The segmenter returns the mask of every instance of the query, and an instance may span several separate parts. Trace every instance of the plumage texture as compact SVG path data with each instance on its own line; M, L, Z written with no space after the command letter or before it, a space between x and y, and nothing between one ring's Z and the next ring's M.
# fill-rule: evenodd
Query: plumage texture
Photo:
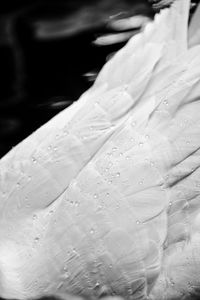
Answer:
M105 294L117 294L128 299L179 299L198 292L200 268L200 236L199 232L200 216L199 196L200 192L199 170L200 162L200 120L199 115L200 101L200 47L196 42L194 47L188 49L188 41L195 36L198 27L196 23L188 33L187 25L190 0L177 0L170 8L162 11L146 28L143 33L134 37L104 66L92 88L82 95L78 101L55 117L8 153L0 162L0 297L27 299L61 291L83 296L96 297Z
M154 10L157 11L166 7L169 7L172 3L176 1L177 0L148 0L151 4ZM195 4L199 2L199 0L192 0L191 3L191 9L197 5Z
M173 3L173 2L177 0L149 0L149 1L152 5L154 9L161 9L165 7L167 7Z

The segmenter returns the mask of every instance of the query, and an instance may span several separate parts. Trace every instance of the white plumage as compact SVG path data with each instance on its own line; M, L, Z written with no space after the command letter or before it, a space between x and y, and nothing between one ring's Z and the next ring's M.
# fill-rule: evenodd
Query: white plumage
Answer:
M82 95L78 101L55 117L8 153L0 162L0 297L28 299L59 291L90 297L98 297L104 293L120 295L132 299L187 299L193 294L198 293L200 284L200 150L200 53L198 25L198 17L194 17L188 34L188 24L189 0L177 0L170 8L162 11L146 28L143 33L134 37L104 66L92 88Z

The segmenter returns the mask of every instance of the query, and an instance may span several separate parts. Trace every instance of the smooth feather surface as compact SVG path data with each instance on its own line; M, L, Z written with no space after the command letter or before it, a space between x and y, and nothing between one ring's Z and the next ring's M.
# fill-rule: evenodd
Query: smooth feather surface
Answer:
M103 294L106 290L108 294L116 294L132 299L180 299L181 295L196 294L199 277L199 215L200 209L198 201L200 189L199 172L200 158L199 154L200 140L199 98L200 94L200 45L188 49L188 24L189 0L177 0L170 8L162 11L152 24L148 24L144 32L134 37L104 66L92 88L83 94L79 100L54 118L9 152L0 162L0 297L26 299L54 293L58 291L90 297L97 297Z

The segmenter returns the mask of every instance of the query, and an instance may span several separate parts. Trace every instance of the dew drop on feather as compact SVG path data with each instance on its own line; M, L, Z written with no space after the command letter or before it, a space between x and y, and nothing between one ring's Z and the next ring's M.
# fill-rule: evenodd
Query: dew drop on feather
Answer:
M37 219L37 215L35 213L33 216L33 220L36 220Z
M64 266L63 269L65 272L68 270L67 266Z
M37 161L35 157L32 157L32 161L35 165L37 162Z
M90 233L93 234L94 234L94 230L95 229L91 228Z
M169 104L167 100L164 100L163 102L167 107L168 105Z

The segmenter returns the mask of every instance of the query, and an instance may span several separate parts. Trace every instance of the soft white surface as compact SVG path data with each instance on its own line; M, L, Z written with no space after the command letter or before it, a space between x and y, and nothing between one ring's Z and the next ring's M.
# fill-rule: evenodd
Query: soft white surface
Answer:
M162 11L152 24L148 24L143 33L134 37L104 66L92 88L88 91L74 104L59 114L8 153L0 162L0 296L7 298L32 298L59 291L88 296L98 296L106 290L131 299L147 299L148 294L152 299L180 299L182 294L187 295L199 284L200 265L199 254L199 241L200 207L199 203L200 183L199 169L200 161L200 120L199 116L200 104L200 45L188 49L188 32L187 25L190 0L177 0L171 8ZM190 36L194 36L197 29L196 24L190 32Z

